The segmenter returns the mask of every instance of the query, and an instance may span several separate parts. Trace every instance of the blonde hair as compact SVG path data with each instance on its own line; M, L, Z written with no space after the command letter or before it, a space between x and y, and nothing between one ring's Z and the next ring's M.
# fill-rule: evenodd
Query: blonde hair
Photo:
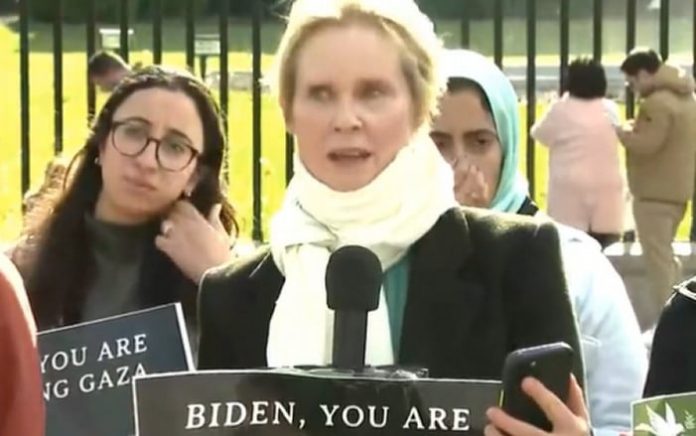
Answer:
M297 60L299 52L307 40L319 31L331 26L341 26L353 24L366 24L381 32L397 45L400 54L401 66L414 103L414 119L416 128L429 123L437 110L438 99L445 87L445 81L439 72L438 61L442 43L435 33L432 21L421 11L413 0L297 0L293 3L288 19L287 26L276 54L274 70L271 79L271 85L276 93L285 112L289 115L296 90Z

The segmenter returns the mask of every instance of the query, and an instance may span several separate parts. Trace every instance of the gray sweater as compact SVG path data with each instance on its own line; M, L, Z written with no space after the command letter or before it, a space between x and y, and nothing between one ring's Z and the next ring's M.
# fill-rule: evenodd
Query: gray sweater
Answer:
M97 220L91 216L86 216L86 227L92 241L91 251L95 264L94 276L87 290L83 316L83 322L121 314L137 310L143 308L138 292L141 269L143 262L145 249L151 241L151 236L147 225L135 226L118 225Z

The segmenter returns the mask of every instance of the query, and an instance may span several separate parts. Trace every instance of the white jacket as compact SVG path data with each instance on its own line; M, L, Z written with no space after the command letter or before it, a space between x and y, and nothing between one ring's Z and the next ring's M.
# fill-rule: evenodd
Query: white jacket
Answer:
M642 341L639 325L621 278L602 252L598 243L581 231L559 224L558 228L568 288L572 298L582 342L586 375L585 384L594 436L618 435L631 429L631 402L641 398L648 364L647 353Z

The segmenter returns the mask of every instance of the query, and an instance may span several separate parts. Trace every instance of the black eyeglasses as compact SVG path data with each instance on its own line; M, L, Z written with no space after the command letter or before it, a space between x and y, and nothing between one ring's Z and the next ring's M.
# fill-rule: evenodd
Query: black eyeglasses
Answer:
M166 137L162 139L154 138L150 136L148 127L142 123L131 121L123 121L121 122L114 122L112 126L112 145L120 154L130 157L137 157L145 151L150 142L154 142L156 147L156 159L160 168L167 171L174 172L183 171L200 153L183 138L171 137Z

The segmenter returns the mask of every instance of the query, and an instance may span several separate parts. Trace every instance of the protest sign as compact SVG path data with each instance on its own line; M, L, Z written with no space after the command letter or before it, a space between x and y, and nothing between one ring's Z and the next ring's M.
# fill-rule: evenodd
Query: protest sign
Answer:
M134 376L162 372L191 370L193 366L181 308L177 303L105 319L42 332L37 336L43 380L43 389L47 415L47 436L128 436L134 433L132 401L132 380Z
M636 401L632 405L633 436L672 436L696 434L696 393L678 394L654 397Z
M137 436L210 436L229 435L242 436L395 435L441 435L445 434L482 435L486 423L485 410L498 402L500 391L499 382L433 379L404 379L355 377L288 370L287 371L213 371L179 374L164 374L135 378L134 389Z

